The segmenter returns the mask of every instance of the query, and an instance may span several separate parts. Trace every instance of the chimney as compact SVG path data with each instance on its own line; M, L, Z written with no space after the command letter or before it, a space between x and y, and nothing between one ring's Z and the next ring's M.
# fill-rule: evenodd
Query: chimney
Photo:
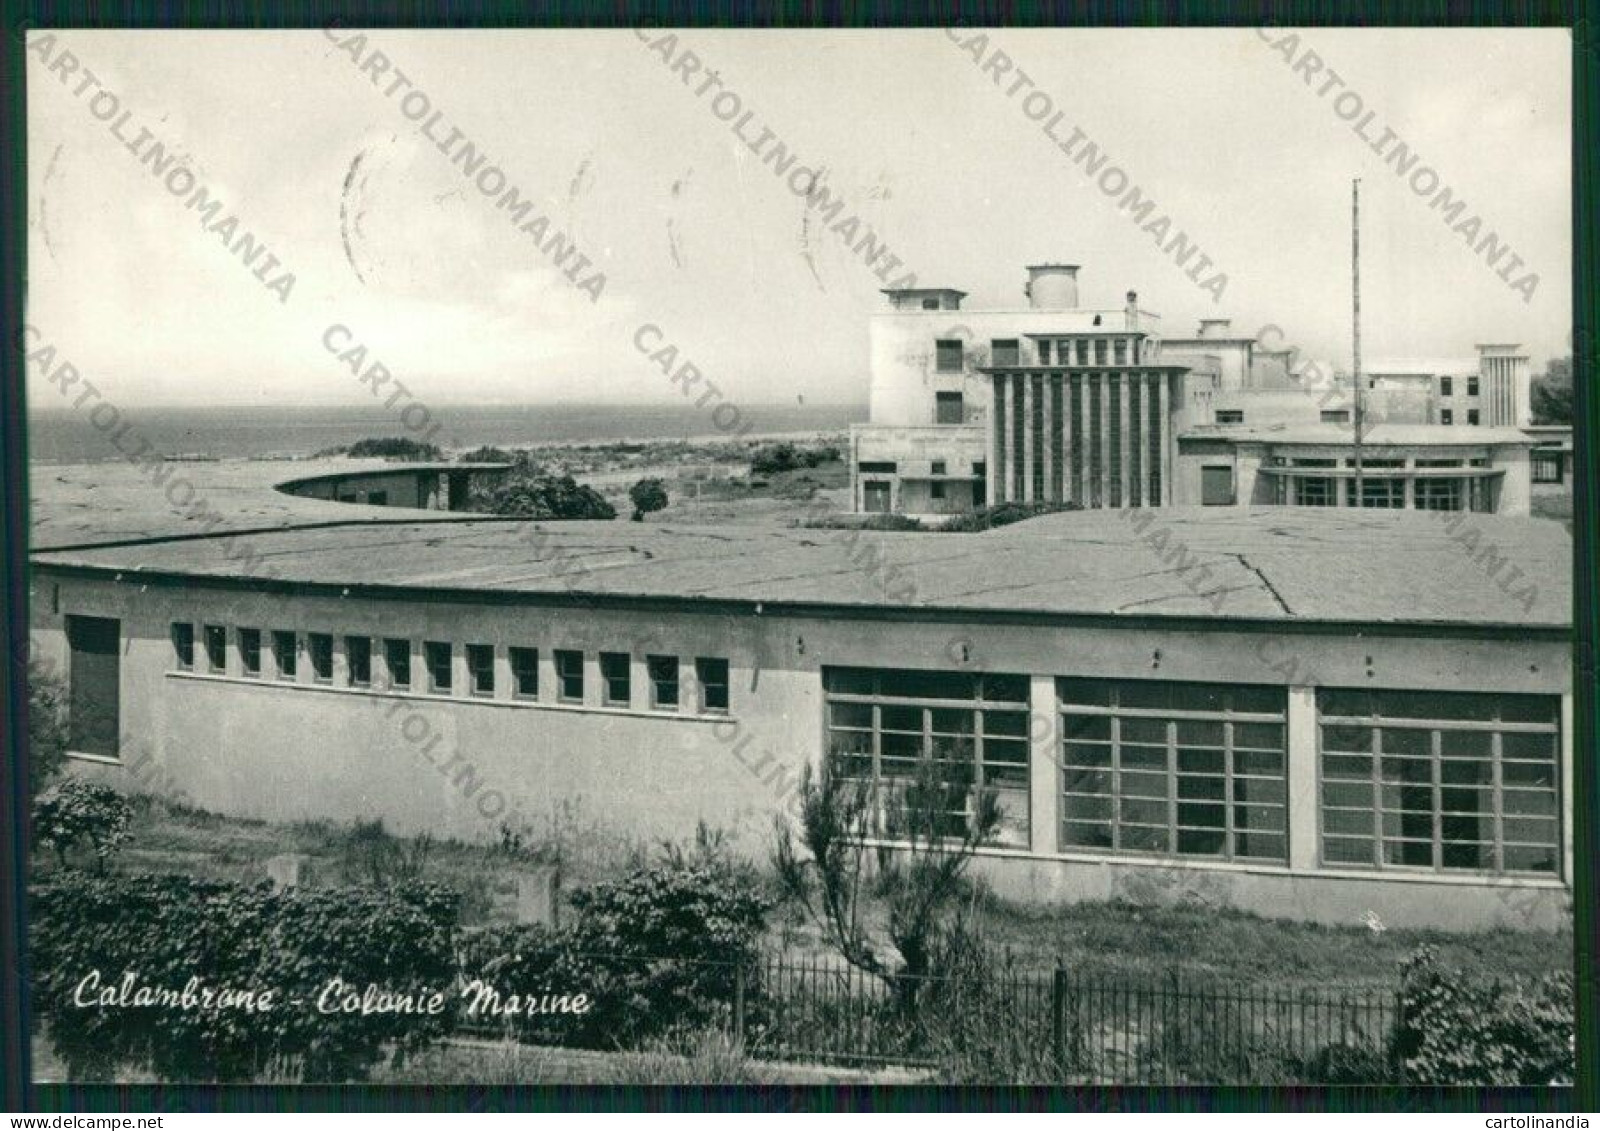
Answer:
M1058 311L1078 308L1077 265L1061 264L1041 264L1027 266L1029 278L1024 290L1032 309Z
M1210 338L1223 338L1227 336L1231 327L1231 319L1205 319L1200 321L1199 337L1203 339Z
M1138 307L1138 296L1136 291L1129 290L1126 295L1125 318L1127 330L1132 331L1137 330L1139 322Z

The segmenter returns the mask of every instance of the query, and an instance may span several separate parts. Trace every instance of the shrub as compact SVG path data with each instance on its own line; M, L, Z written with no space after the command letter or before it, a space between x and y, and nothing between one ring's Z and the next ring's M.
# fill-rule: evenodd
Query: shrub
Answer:
M757 949L771 904L752 869L729 860L716 839L703 832L693 850L667 849L656 862L635 864L625 876L572 893L576 921L557 932L536 925L490 929L473 934L463 950L462 977L480 979L502 993L588 995L588 1013L539 1016L515 1025L526 1038L599 1047L634 1047L684 1026L695 1029L727 1025L743 967L750 1023L756 1025L760 1012L755 1000Z
M351 445L345 453L352 457L377 457L413 461L437 461L443 459L443 452L438 446L402 437L366 438Z
M499 463L510 464L518 462L518 456L504 449L493 446L486 445L463 453L458 457L458 462L465 463Z
M1532 983L1469 979L1459 970L1442 970L1432 947L1423 947L1409 958L1402 969L1402 1014L1396 1037L1397 1051L1405 1062L1408 1081L1416 1083L1489 1086L1571 1083L1575 1070L1574 985L1568 974L1548 975Z
M734 1001L741 966L746 987L754 986L759 944L772 903L751 868L731 861L718 841L702 829L695 848L685 851L668 847L657 862L636 867L620 879L604 882L572 894L577 916L573 938L576 949L587 956L595 981L594 1025L631 1045L679 1026L701 1028L724 1022Z
M636 521L642 520L645 514L665 509L669 502L668 494L661 478L649 477L638 480L629 490L629 497L634 509L632 518Z
M578 483L570 475L554 476L520 465L503 474L496 473L490 481L474 489L468 503L469 509L492 514L541 519L614 519L616 514L614 507L592 488Z
M840 450L835 446L827 445L814 448L801 448L790 442L784 441L759 447L752 453L750 469L752 475L768 475L816 467L823 463L837 461L840 457Z
M28 744L30 796L36 797L59 773L64 763L68 737L67 688L52 666L39 659L31 658L28 665Z
M70 851L83 845L93 852L98 870L102 871L111 854L128 838L132 812L128 800L110 786L73 777L51 786L35 799L32 814L32 831L35 844L42 848L53 849L65 867Z
M34 1008L47 1025L49 1040L75 1079L109 1079L124 1065L173 1081L249 1081L263 1076L310 1081L363 1080L390 1045L397 1060L442 1036L450 1017L416 1014L319 1012L316 1001L333 979L341 979L359 993L369 984L400 993L451 992L456 911L453 894L427 884L392 893L358 888L274 892L266 882L250 885L169 875L92 875L74 870L31 889ZM263 1011L124 1005L78 1007L73 1000L92 972L98 972L100 990L119 987L130 973L136 985L180 993L192 983L196 990L274 991L271 1008Z

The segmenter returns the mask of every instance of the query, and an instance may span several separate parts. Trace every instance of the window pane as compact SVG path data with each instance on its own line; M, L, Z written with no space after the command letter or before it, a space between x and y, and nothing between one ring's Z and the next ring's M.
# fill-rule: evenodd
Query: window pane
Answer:
M1222 855L1226 849L1226 834L1223 830L1207 831L1188 829L1180 829L1178 833L1178 849L1180 853L1199 855Z
M1077 847L1098 848L1111 848L1113 843L1110 824L1091 824L1069 821L1063 825L1063 844Z
M1211 722L1187 720L1177 720L1176 725L1176 740L1179 745L1219 747L1224 746L1224 724L1220 722Z
M1233 727L1233 743L1236 748L1248 748L1272 750L1282 750L1284 746L1284 728L1281 724L1235 723Z
M1329 835L1324 838L1324 857L1329 863L1372 864L1374 860L1374 851L1372 839Z
M1166 771L1168 764L1165 747L1139 746L1123 744L1121 748L1121 764L1124 769Z
M1402 754L1424 756L1431 755L1431 731L1394 728L1383 728L1380 733L1380 741L1384 754Z
M1111 737L1112 720L1110 716L1069 716L1064 719L1064 734L1067 739L1086 739L1109 741Z
M1066 745L1064 763L1069 766L1110 767L1112 763L1112 747L1108 744L1073 743Z
M1235 771L1239 774L1284 776L1283 754L1248 750L1236 750L1234 757Z
M1373 728L1352 726L1323 726L1322 731L1323 749L1334 751L1369 752L1373 750L1376 732Z
M1028 724L1029 716L1024 712L1012 712L984 711L983 716L984 735L995 735L1025 738L1028 734ZM970 714L963 712L964 716L970 720Z
M1110 706L1113 685L1107 681L1080 679L1058 679L1058 693L1063 703L1070 705L1106 707Z
M1441 748L1441 756L1448 758L1489 758L1492 753L1492 734L1485 731L1459 731L1446 729L1440 732Z
M1178 749L1177 754L1179 772L1221 774L1225 771L1226 757L1222 750L1210 750Z
M1371 835L1373 828L1373 816L1370 810L1326 809L1323 814L1323 829L1326 834L1340 834Z
M1123 743L1145 743L1158 745L1164 748L1166 743L1169 725L1167 721L1162 719L1136 718L1122 718L1120 722L1120 736Z
M1356 755L1324 754L1322 760L1323 774L1325 778L1339 780L1371 780L1373 766L1373 760L1370 756Z
M1524 760L1552 760L1556 757L1557 736L1553 734L1521 733L1504 733L1502 737L1502 756L1507 759Z

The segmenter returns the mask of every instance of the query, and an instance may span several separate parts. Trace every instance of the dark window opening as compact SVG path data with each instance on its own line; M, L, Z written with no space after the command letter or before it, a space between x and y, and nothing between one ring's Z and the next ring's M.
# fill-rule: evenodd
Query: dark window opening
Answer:
M656 709L675 709L679 704L679 661L677 656L647 656L647 669L651 687L651 706Z
M940 372L960 372L964 367L964 350L962 342L958 340L937 340L936 345L936 370Z
M696 677L699 685L700 711L705 712L726 712L729 708L729 665L725 658L696 658Z
M346 636L345 641L348 682L350 686L361 687L370 686L372 678L372 641L370 637L362 636Z
M194 627L191 623L174 622L171 626L171 636L176 664L179 669L190 670L194 667L195 650Z
M317 682L331 682L333 674L333 638L331 634L319 633L310 633L307 638L313 676Z
M292 680L297 676L297 636L293 630L273 630L272 641L275 664L279 679Z
M964 423L964 405L963 394L959 392L936 392L936 425L957 425Z
M488 644L468 644L465 649L469 678L470 691L473 696L492 697L495 689L494 666L494 647Z
M384 642L384 652L385 662L391 687L397 689L409 689L411 682L411 640L400 638L386 638Z
M248 677L258 677L261 673L261 630L253 628L239 628L238 638L243 674Z
M559 699L564 702L575 703L582 703L584 698L583 654L579 651L559 650L554 653Z
M204 641L208 670L214 673L226 673L227 633L224 626L207 624L204 628Z
M533 648L514 646L509 649L509 658L513 681L513 693L516 698L531 699L538 699L538 650Z
M627 707L631 701L631 658L628 654L604 652L599 654L605 705Z
M439 642L429 641L424 643L424 658L429 682L428 691L437 694L447 694L452 690L453 680L453 648L449 642Z

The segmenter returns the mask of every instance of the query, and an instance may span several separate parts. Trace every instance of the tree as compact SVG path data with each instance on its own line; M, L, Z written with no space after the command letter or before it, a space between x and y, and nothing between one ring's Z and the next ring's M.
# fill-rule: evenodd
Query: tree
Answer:
M875 976L907 1000L913 997L947 943L968 866L977 848L995 835L1001 819L994 790L973 788L971 751L960 746L941 750L920 761L913 777L878 783L846 776L853 756L837 750L825 756L818 771L804 767L800 784L799 851L789 824L779 817L773 863L783 890L801 906L821 930L828 944L852 965ZM873 918L882 918L882 928L872 926Z
M31 797L37 797L60 771L64 763L68 737L67 720L67 687L51 666L36 658L30 658L28 669L29 688L28 727L29 787Z
M519 465L502 474L498 474L475 488L469 500L469 509L493 514L541 519L613 519L617 515L613 506L593 488L577 483L571 475L556 476L547 474L534 467Z
M634 508L633 521L642 521L645 514L665 509L669 502L668 494L662 479L653 477L641 478L629 489L629 496Z
M1572 394L1572 357L1553 358L1548 362L1544 373L1533 381L1531 392L1533 420L1537 424L1560 424L1571 425L1573 421Z

